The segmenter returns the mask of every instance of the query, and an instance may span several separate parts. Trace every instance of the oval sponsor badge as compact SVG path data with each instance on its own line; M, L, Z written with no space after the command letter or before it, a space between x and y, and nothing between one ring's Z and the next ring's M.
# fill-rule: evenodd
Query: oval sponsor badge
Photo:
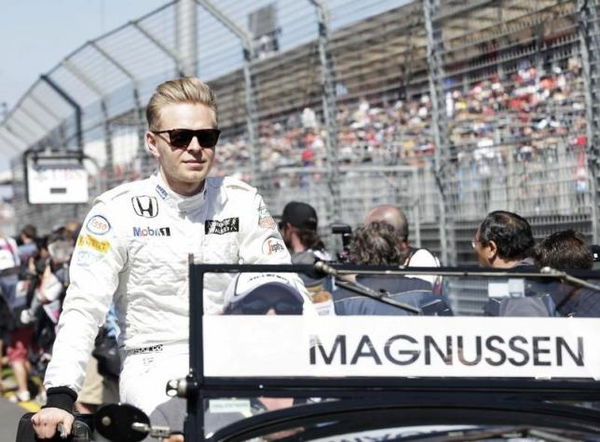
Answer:
M100 215L95 215L89 219L86 225L86 229L90 232L97 235L101 235L105 234L110 231L111 226L107 219Z
M272 255L284 252L286 248L282 240L275 237L268 237L264 242L262 246L262 250L263 254L268 255Z

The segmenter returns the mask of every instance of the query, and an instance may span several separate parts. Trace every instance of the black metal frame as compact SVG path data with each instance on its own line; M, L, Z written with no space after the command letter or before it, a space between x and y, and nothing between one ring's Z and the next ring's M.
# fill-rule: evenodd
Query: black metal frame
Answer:
M451 396L453 401L464 404L470 401L489 400L490 394L495 394L497 398L510 398L531 403L551 400L562 401L600 401L600 382L585 380L502 378L406 378L376 377L317 378L311 377L277 378L253 377L242 378L220 377L205 377L203 367L203 319L204 309L203 296L199 296L203 291L205 273L269 272L288 273L314 272L313 265L234 265L194 264L190 255L189 272L190 294L190 371L187 377L187 414L185 430L186 441L204 440L204 399L223 397L254 397L266 395L276 397L296 396L301 397L360 398L364 400L384 399L393 404L398 395L417 395L421 398ZM427 269L427 273L464 277L469 276L501 276L552 278L557 280L557 275L528 272L493 271L464 267ZM406 269L382 266L361 266L336 264L331 267L337 270L359 273L363 271L399 275L424 273L423 269ZM578 277L599 277L596 272L577 272ZM342 401L328 406L343 411L347 401ZM278 414L292 418L295 410L279 410Z

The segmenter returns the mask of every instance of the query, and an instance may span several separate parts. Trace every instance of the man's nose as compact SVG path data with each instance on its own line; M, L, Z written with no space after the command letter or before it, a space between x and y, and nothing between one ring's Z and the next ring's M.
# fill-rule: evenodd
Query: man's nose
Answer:
M202 151L203 149L198 140L197 136L193 136L187 148L187 150L193 153L203 152Z

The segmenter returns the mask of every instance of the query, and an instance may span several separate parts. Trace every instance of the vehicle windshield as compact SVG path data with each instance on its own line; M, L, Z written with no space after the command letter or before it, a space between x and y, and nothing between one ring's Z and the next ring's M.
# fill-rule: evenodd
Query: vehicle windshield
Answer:
M218 315L203 314L197 306L192 308L192 360L199 383L198 408L187 415L192 427L211 440L398 440L589 440L600 438L600 350L596 345L600 327L600 283L593 272L559 272L548 269L521 269L511 272L494 272L468 268L441 268L431 272L361 266L337 265L319 272L318 287L308 287L303 311L296 311L274 292L269 295L274 304L269 307L255 299L244 309L236 297L251 299L246 293L233 293L233 307ZM221 266L193 265L191 294L203 287L195 285L206 278L237 277L238 272L260 275L293 275L307 273L316 280L312 266Z

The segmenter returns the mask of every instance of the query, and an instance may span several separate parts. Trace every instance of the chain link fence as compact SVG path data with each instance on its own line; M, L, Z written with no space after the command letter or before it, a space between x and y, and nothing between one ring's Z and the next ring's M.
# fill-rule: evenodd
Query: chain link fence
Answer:
M370 208L384 202L404 208L411 223L411 240L440 254L447 264L472 263L471 237L479 221L492 209L513 210L529 218L539 234L574 226L597 242L597 182L598 156L591 142L598 136L596 92L598 73L597 2L553 0L533 1L511 0L468 2L448 0L354 2L350 0L260 2L177 0L81 46L35 83L0 125L0 151L84 152L92 197L115 185L145 176L156 166L144 147L144 107L157 83L181 75L197 75L208 82L218 95L221 135L214 175L233 175L257 185L276 215L290 199L310 202L320 215L322 233L332 248L340 248L328 230L329 223L340 220L356 228ZM44 232L69 219L82 219L89 205L27 205L21 157L13 162L15 208L19 225L31 221Z

